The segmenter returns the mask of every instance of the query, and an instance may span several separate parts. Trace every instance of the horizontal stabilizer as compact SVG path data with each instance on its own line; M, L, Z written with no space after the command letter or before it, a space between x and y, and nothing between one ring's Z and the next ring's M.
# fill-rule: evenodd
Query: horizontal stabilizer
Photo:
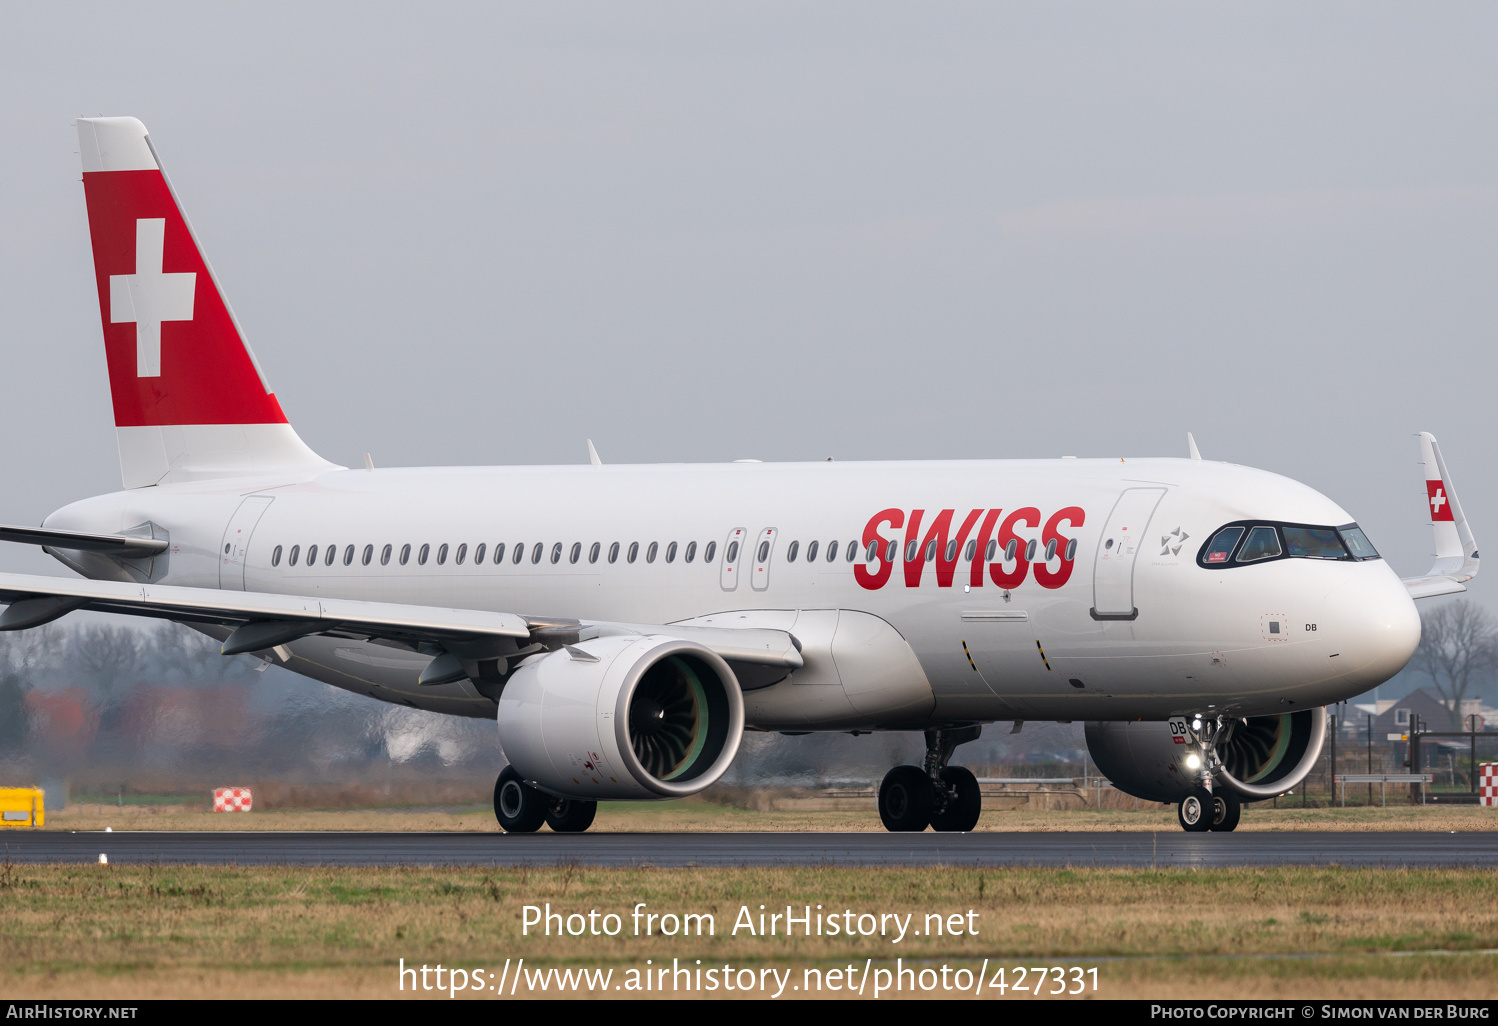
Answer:
M167 540L124 535L98 534L41 528L20 527L0 525L0 541L4 541L80 551L93 551L120 558L138 558L156 555L166 550L170 544Z

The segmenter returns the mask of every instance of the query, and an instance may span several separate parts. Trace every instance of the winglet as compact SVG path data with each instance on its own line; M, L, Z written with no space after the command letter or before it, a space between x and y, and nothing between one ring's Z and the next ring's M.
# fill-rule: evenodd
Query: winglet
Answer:
M1463 511L1435 437L1428 432L1420 432L1421 462L1424 472L1428 512L1431 518L1435 547L1435 558L1430 571L1422 577L1404 580L1413 598L1431 597L1465 591L1464 583L1474 578L1479 570L1479 555L1475 539Z
M1201 461L1202 458L1192 433L1188 431L1187 438L1189 454L1189 458L1194 461Z
M602 466L602 462L591 439L587 439L587 444L590 461L591 466Z

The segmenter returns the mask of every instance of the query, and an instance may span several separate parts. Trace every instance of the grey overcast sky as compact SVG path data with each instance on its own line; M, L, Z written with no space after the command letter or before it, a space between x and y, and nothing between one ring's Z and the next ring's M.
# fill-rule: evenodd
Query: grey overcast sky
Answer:
M73 117L130 114L144 120L281 403L309 445L339 463L424 464L583 462L590 436L607 462L1184 454L1189 429L1207 456L1279 471L1318 487L1350 510L1403 575L1424 571L1430 547L1413 431L1437 433L1481 543L1498 545L1494 396L1498 198L1498 6L1473 3L1030 4L856 3L359 4L7 4L0 8L0 383L0 521L35 522L65 501L119 487ZM44 556L9 546L0 568L61 571Z

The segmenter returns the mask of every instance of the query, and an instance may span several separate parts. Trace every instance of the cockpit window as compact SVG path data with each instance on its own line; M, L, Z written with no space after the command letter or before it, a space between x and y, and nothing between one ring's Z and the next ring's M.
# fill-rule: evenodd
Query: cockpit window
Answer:
M1285 558L1317 559L1349 562L1381 558L1356 523L1338 527L1245 520L1220 526L1199 549L1197 557L1198 565L1205 568L1237 566Z
M1347 555L1335 529L1329 528L1295 527L1287 526L1283 528L1288 554L1294 557L1325 559L1345 559Z
M1272 526L1256 526L1252 530L1237 557L1237 562L1244 563L1280 556L1282 551L1276 531Z
M1337 530L1353 559L1360 560L1365 560L1378 558L1378 554L1356 523Z
M1208 564L1227 562L1233 549L1244 532L1244 527L1229 527L1220 531L1214 536L1203 557L1203 561Z

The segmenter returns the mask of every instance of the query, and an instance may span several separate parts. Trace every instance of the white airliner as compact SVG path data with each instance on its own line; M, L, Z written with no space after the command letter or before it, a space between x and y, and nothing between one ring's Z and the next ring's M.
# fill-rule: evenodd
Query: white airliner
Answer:
M81 609L172 619L304 676L381 700L456 715L495 718L507 765L495 787L496 816L505 831L586 830L598 801L689 796L716 781L735 757L743 731L925 731L925 765L894 767L881 785L878 811L889 830L971 830L980 816L978 782L950 756L991 721L1083 720L1094 761L1121 790L1176 804L1186 830L1233 829L1243 804L1289 791L1318 760L1328 704L1367 691L1404 667L1420 640L1414 599L1463 591L1479 556L1433 437L1420 435L1438 558L1428 576L1401 582L1344 509L1307 486L1260 470L1191 458L624 466L539 467L347 469L318 458L294 432L254 358L163 172L144 125L133 118L79 119L77 124L124 489L64 506L37 528L0 528L0 539L42 546L84 580L0 574L0 630L25 630Z

